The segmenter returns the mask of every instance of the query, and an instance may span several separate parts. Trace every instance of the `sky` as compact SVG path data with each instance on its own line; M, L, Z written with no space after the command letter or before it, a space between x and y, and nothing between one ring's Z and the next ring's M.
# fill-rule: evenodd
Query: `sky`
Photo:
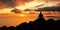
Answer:
M60 6L60 0L0 0L0 12L1 10L0 14L1 12L6 13L10 13L12 9L13 10L15 8L19 9L19 10L32 9L36 9L46 7L51 7L56 6ZM36 7L34 6L38 6L39 7ZM7 2L8 2L8 3L7 4ZM39 6L39 5L40 5L41 6ZM7 11L9 12L6 12Z
M45 10L46 11L47 10L49 12L44 12L44 14L43 12L44 16L48 16L50 17L51 16L55 18L56 19L60 19L60 12L50 12L50 10L53 11L60 11L60 0L0 0L0 26L5 26L3 25L10 26L15 26L23 22L26 22L33 21L38 18L39 12L33 10L36 10L41 9L38 11L43 10L41 11ZM30 11L23 11L25 10L32 10ZM47 18L48 18L49 17L47 17Z

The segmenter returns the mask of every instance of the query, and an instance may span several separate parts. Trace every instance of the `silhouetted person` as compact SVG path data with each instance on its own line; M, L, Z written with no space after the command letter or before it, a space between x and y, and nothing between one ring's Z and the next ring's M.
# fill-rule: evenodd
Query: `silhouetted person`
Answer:
M38 19L37 19L32 23L37 26L38 29L42 30L46 29L46 22L42 13L41 11L38 17Z
M41 11L38 17L39 18L35 20L37 21L41 22L39 21L44 22L45 21L44 17L42 13Z
M38 19L44 19L45 20L41 11L38 17Z

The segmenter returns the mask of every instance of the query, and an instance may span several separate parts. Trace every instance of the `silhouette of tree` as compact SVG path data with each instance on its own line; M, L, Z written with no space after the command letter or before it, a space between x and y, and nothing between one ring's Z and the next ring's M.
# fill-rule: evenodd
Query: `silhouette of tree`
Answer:
M7 30L15 30L17 29L13 26L11 26L7 28L9 29Z
M27 30L28 28L28 26L26 22L23 23L17 26L17 29L23 30Z
M8 27L4 26L0 28L0 30L7 30L7 28Z
M47 25L50 30L54 30L55 26L54 27L55 23L54 19L48 19L47 24Z

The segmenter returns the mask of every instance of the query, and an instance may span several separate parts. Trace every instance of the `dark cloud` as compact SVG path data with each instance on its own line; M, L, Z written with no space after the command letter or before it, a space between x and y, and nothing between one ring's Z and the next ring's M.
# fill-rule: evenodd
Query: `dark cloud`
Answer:
M52 2L57 1L55 2L59 1L60 1L60 0L37 0L40 1L49 1L51 2L54 1Z
M27 3L35 0L16 0L16 4L19 5L24 5L24 3Z
M15 2L14 4L15 0L0 0L0 1L10 7L15 7Z
M60 0L45 0L47 1L51 1L49 2L54 1L60 1Z
M60 6L60 2L55 5Z
M0 9L1 9L8 7L4 4L0 2Z
M60 2L60 0L37 0L40 2L51 3L52 2L57 3L55 2Z
M53 6L55 7L48 7L40 8L36 11L60 11L60 6L55 6L57 7Z
M10 7L14 7L18 5L22 4L33 1L34 0L0 0L0 2L4 3L5 4Z
M34 0L32 0L20 0L23 2L30 2Z
M15 8L16 9L14 9L10 12L18 13L22 13L20 10Z

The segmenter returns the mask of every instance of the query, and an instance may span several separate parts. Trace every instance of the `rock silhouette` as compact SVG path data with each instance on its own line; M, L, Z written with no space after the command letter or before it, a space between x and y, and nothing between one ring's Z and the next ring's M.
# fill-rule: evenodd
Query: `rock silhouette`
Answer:
M38 17L35 21L31 21L28 23L25 22L20 24L15 27L14 26L6 27L7 26L0 27L0 30L60 30L60 20L54 21L54 19L48 19L48 21L45 20L43 15L41 11Z

